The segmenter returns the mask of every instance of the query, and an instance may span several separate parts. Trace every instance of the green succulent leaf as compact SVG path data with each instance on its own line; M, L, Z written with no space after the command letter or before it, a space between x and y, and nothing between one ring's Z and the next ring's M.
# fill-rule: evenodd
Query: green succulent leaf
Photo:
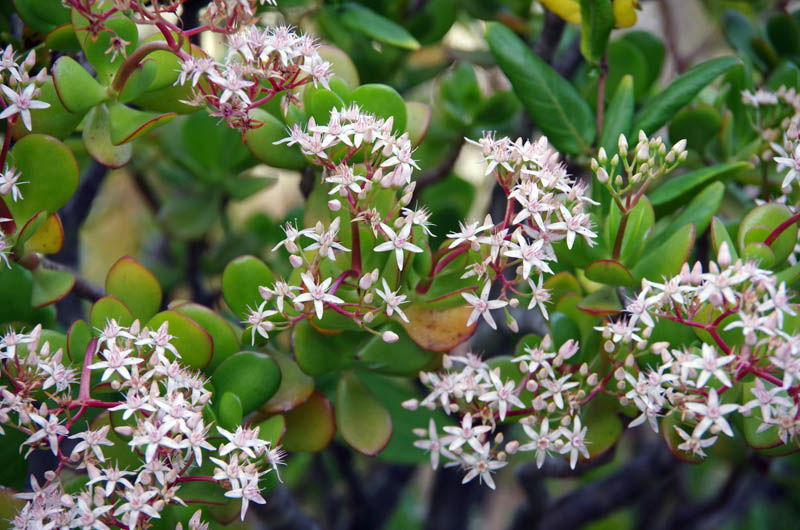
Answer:
M157 330L162 324L167 323L169 333L173 338L171 342L178 352L183 363L195 369L203 369L209 364L213 351L213 344L211 336L199 325L188 317L174 310L168 310L156 314L146 325L152 330Z
M75 283L75 276L69 272L47 269L42 267L38 267L32 273L33 288L31 302L32 308L39 308L57 302L70 293Z
M721 181L731 178L752 167L748 162L731 162L697 169L669 179L653 191L647 194L656 212L661 213L674 209L680 205L685 204L687 200L710 182Z
M587 151L595 138L596 130L594 116L589 106L572 85L548 65L532 53L529 47L509 29L497 22L491 22L488 26L486 37L490 50L533 120L556 148L565 153L575 154Z
M161 305L162 297L161 287L154 275L137 261L130 257L126 256L119 259L109 270L106 277L105 287L107 293L114 296L125 304L131 311L135 318L143 322L148 320L157 313Z
M91 109L86 118L82 135L83 145L90 156L102 164L111 168L118 168L124 166L132 158L132 144L114 145L111 135L111 124L108 107L104 104L99 104Z
M343 6L340 15L341 22L347 29L361 33L373 39L402 49L415 50L419 48L420 44L406 29L389 19L360 4L349 2Z
M188 302L170 308L188 317L203 328L212 337L213 349L213 355L211 361L205 368L206 373L212 373L224 361L238 351L240 346L238 333L229 322L210 309L199 304Z
M392 417L382 404L364 385L354 373L344 373L340 379L336 389L335 410L336 426L341 436L352 448L361 453L371 456L378 454L387 445L392 434Z
M69 201L77 188L79 180L79 167L71 150L63 143L55 138L40 134L31 134L19 140L11 150L13 162L22 174L21 181L25 181L24 198L18 201L12 201L9 194L2 197L14 219L20 226L41 210L54 213Z
M720 57L705 62L691 69L677 78L661 92L653 97L637 115L634 123L633 132L643 129L646 134L651 134L670 120L680 108L691 102L698 93L720 75L741 62L736 57Z
M108 322L112 319L122 326L130 326L134 320L133 314L127 306L117 298L109 295L101 298L92 305L90 312L89 321L93 330L103 330Z
M272 272L266 264L257 257L248 255L236 258L227 265L223 273L222 282L222 291L226 302L231 309L242 321L249 312L249 308L256 308L262 299L258 287L271 285L274 279Z
M287 451L296 452L318 452L326 448L330 443L336 430L333 407L326 397L315 391L303 404L285 413L286 431L283 441L283 446Z
M76 61L68 56L61 56L54 65L52 72L54 85L59 98L65 108L69 111L76 114L85 112L92 107L109 99L108 90L103 86Z

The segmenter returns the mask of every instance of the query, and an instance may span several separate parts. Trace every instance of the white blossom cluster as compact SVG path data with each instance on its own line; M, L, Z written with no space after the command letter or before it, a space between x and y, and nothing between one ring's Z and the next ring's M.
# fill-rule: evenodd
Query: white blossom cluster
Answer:
M798 141L800 124L800 94L793 88L782 86L775 91L760 88L754 92L745 90L741 92L742 102L746 105L753 108L755 113L752 124L767 149L760 156L765 161L772 159L777 163L779 172L786 171L781 186L782 196L778 198L782 202L787 202L786 197L796 188L795 183L800 181L800 145Z
M789 318L797 315L784 283L779 283L771 271L760 269L754 261L732 260L727 243L723 243L717 260L704 271L699 261L691 268L686 263L679 275L659 283L644 280L639 295L627 303L624 316L599 327L605 340L604 350L616 363L615 377L623 406L631 404L640 414L629 426L635 426L647 421L655 431L659 431L659 417L676 414L685 428L675 427L677 433L683 440L678 449L697 456L705 456L704 449L714 444L720 434L735 435L726 416L732 413L755 414L760 422L757 433L775 428L783 444L795 443L800 429L798 416L797 395L800 388L800 338ZM672 349L667 342L650 343L648 339L659 319L668 319L693 328L707 337L699 346L687 345ZM634 358L649 353L657 354L661 362L644 369L638 367ZM730 389L749 382L740 400ZM729 332L728 343L720 334Z
M393 118L383 119L362 111L355 104L347 108L332 110L327 125L317 125L312 117L305 130L297 124L291 129L290 136L278 143L299 144L304 153L313 158L314 163L323 167L323 183L329 186L328 195L334 197L327 202L334 219L326 226L318 221L314 227L299 229L290 223L284 227L285 237L272 251L283 248L290 253L290 264L300 271L295 284L279 279L272 285L262 286L260 290L263 300L248 316L252 338L257 333L266 338L272 329L284 329L311 313L322 319L326 308L348 317L366 329L380 314L408 321L401 307L407 300L407 295L399 293L399 278L390 282L380 276L377 267L370 271L362 270L362 250L366 261L369 252L389 253L399 272L407 269L411 255L423 252L424 243L418 241L430 234L428 219L431 214L424 208L408 209L414 188L410 173L419 167L412 158L413 149L407 134L393 132ZM354 248L347 248L341 243L339 234L343 224L349 224ZM365 226L373 237L362 241L363 234L353 237L358 226ZM379 210L374 204L379 196L387 198L388 202ZM382 338L390 342L398 339L396 334L387 331ZM347 301L337 294L340 289L348 292ZM392 188L397 188L402 196L398 199ZM344 260L336 260L343 254L349 256ZM349 269L342 261L350 261Z
M28 435L22 447L47 450L59 459L57 470L47 472L44 485L32 480L33 492L17 495L27 502L11 523L14 528L87 528L105 530L110 527L145 528L169 503L187 504L180 496L181 485L190 481L216 482L226 489L225 496L241 500L242 519L250 502L263 503L258 481L282 462L283 450L259 438L259 429L240 427L233 432L209 424L202 412L212 396L206 388L207 380L200 374L181 365L166 323L156 330L141 328L138 322L124 328L111 319L96 343L91 343L79 374L60 349L53 352L37 326L31 333L7 332L0 341L0 358L4 366L3 371L11 386L0 388L0 423ZM79 492L66 492L61 473L68 469L87 474L89 479ZM107 452L109 446L125 446L123 451L139 461L138 467L127 468ZM119 395L119 401L102 401L89 396L97 387ZM216 465L211 476L199 474L205 456ZM79 441L68 455L64 452L65 438ZM83 414L100 408L100 415L87 423ZM197 514L189 528L204 528Z
M589 197L587 183L569 178L566 168L559 160L559 154L550 147L545 136L534 142L519 138L514 141L506 137L498 139L488 132L478 142L467 140L481 148L486 167L485 174L494 176L508 198L504 219L496 223L489 215L484 220L462 223L458 232L446 234L451 241L446 248L450 254L439 262L440 267L464 252L467 256L467 269L462 278L475 277L480 296L470 293L461 294L473 309L469 325L481 317L493 328L497 327L490 310L519 305L521 298L528 299L528 309L539 307L544 317L548 317L546 304L550 299L550 292L543 287L544 273L553 274L548 262L558 261L552 244L563 239L570 250L579 236L590 246L595 245L594 223L584 208L595 202ZM491 285L498 280L502 286L496 300L490 300ZM514 332L518 325L506 311L506 322ZM516 271L511 279L507 278L506 270Z
M507 455L522 451L534 451L537 466L541 468L548 455L568 455L570 466L574 469L580 457L589 458L587 428L580 420L581 407L598 393L598 374L590 374L586 364L579 367L564 363L578 351L578 344L570 339L555 351L549 336L545 336L540 343L524 347L524 354L511 360L520 369L517 380L502 376L499 366L492 368L477 355L469 353L463 356L445 356L442 372L421 372L420 379L431 391L421 402L413 399L403 403L404 407L413 410L420 406L433 410L439 406L448 414L461 418L457 426L443 426L441 434L434 420L430 420L428 430L420 429L414 433L421 438L414 445L430 453L432 467L436 470L442 457L447 460L446 466L457 466L465 472L464 484L476 477L494 490L491 472L506 465ZM501 422L516 416L527 438L506 441L504 435L498 432Z
M181 60L181 70L175 84L183 85L190 81L195 93L194 102L199 105L207 105L212 108L211 115L223 119L229 127L238 129L243 133L258 126L248 115L249 110L259 106L278 94L290 90L308 82L326 87L331 76L330 64L318 54L319 46L311 36L298 34L290 27L284 25L262 29L254 25L250 25L227 36L227 52L223 61L219 62L208 56L184 56Z

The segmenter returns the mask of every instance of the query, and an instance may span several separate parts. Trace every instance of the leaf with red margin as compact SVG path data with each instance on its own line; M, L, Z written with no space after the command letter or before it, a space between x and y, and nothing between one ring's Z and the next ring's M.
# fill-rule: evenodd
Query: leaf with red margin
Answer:
M319 452L326 448L330 443L335 432L335 424L333 408L329 400L319 392L314 392L305 403L284 414L286 422L286 430L283 440L283 448L290 452Z
M33 288L31 302L33 308L36 309L57 302L65 297L72 289L75 283L75 276L68 272L48 269L41 266L32 271Z
M100 104L90 110L86 118L82 135L83 144L90 156L105 166L112 168L119 168L128 163L132 156L132 145L128 144L116 146L112 143L111 137L109 112L106 104Z
M73 364L82 365L85 355L86 349L92 338L92 332L87 323L83 320L77 320L71 326L67 334L67 355Z
M614 286L621 285L628 286L632 286L636 285L636 281L633 276L627 268L616 260L608 259L602 259L590 263L585 269L585 274L588 279L592 281Z
M201 369L209 365L213 352L213 342L210 334L195 322L184 315L175 311L163 311L154 316L146 325L152 330L157 330L164 322L168 322L168 333L174 337L172 342L181 357L182 363L196 369Z
M129 326L133 323L134 319L133 315L128 307L122 302L114 296L105 296L94 303L90 311L89 320L91 327L96 330L103 330L110 319L115 319L120 326Z
M156 278L150 271L133 258L126 256L119 259L109 270L106 277L105 286L107 293L116 297L130 309L134 317L144 322L152 317L157 312L161 305L162 295L161 287Z
M46 218L45 222L39 228L30 238L25 244L24 248L26 253L35 252L46 254L54 254L59 252L63 246L64 236L64 230L59 215L54 213Z
M129 142L137 138L156 127L167 123L173 119L177 114L173 112L161 114L148 112L137 110L116 102L109 104L110 134L111 141L113 145L118 146Z

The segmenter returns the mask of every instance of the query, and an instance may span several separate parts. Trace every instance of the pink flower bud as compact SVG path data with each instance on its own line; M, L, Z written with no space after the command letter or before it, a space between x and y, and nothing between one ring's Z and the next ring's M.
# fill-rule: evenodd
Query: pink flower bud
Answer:
M258 290L260 295L265 301L270 300L272 296L272 292L265 286L259 286Z
M372 284L374 280L373 281L372 276L369 272L360 278L359 283L359 287L363 290L365 290L369 288Z
M393 343L399 340L399 336L395 333L391 331L385 331L382 335L382 340L387 343Z
M296 255L292 255L289 260L292 266L295 268L302 266L303 262L302 258L300 256Z
M329 201L328 202L328 206L330 210L335 212L340 210L341 208L341 203L338 199L334 199Z
M732 260L730 252L727 241L723 241L720 246L718 253L717 262L721 268L725 269L730 266Z
M505 449L506 452L511 455L515 454L518 451L520 443L516 440L512 440L506 444Z
M419 406L419 401L416 399L411 399L404 401L400 405L405 409L413 411L416 410Z

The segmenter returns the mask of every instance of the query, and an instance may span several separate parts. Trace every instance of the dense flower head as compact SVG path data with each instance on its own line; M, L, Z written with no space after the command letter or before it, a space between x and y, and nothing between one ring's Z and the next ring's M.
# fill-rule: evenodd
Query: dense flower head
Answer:
M507 455L522 451L532 451L540 468L548 455L567 455L571 467L575 468L580 458L589 458L587 430L581 419L582 406L599 391L598 374L589 374L587 366L576 367L566 362L578 351L578 345L571 340L556 349L549 335L538 341L529 341L522 354L509 362L513 372L505 372L502 366L472 353L448 356L443 359L443 372L422 372L419 379L431 390L424 399L407 401L403 405L410 409L425 407L432 410L438 407L456 420L456 425L439 426L431 419L428 428L415 431L419 439L414 446L429 452L432 466L437 468L442 458L459 467L465 472L464 483L476 478L494 489L491 472L506 465ZM525 435L522 439L507 439L500 431L502 424L513 420L519 421Z
M759 268L755 261L732 260L726 243L722 243L717 261L711 261L705 271L698 262L691 269L687 263L678 276L660 282L644 281L639 295L626 303L626 315L614 322L609 321L599 328L604 338L604 350L615 359L632 359L646 353L654 353L661 361L644 369L629 361L614 375L618 381L619 397L623 404L633 404L641 413L629 426L648 422L655 431L659 430L659 418L672 415L680 418L681 427L674 427L683 441L677 449L705 457L704 449L714 444L719 435L734 436L728 417L732 413L751 415L758 419L757 433L776 428L782 443L793 443L799 431L796 421L785 421L789 417L793 417L800 380L800 341L788 318L798 315L783 283L770 271ZM689 345L673 349L666 343L652 343L648 338L660 320L670 320L705 332L710 337L699 346ZM747 381L741 402L728 401L729 390L742 380Z
M194 102L210 106L212 116L218 117L230 127L238 129L244 134L250 129L261 125L250 118L249 110L257 107L281 93L295 88L308 82L326 87L331 76L330 64L322 59L318 52L319 46L311 36L298 34L289 26L262 28L256 25L250 25L227 35L227 52L221 62L204 55L182 57L181 68L176 84L191 84L195 93Z
M180 496L181 484L189 480L218 481L227 491L224 495L242 500L242 518L250 502L265 503L259 492L258 481L278 465L284 453L259 437L259 428L240 427L233 433L211 423L202 412L212 398L204 377L180 363L165 322L157 331L140 327L138 320L128 327L111 320L101 333L100 339L89 343L82 370L59 349L53 352L39 326L26 334L10 330L0 339L0 356L12 370L7 374L12 387L1 388L0 417L5 428L17 429L28 437L23 443L28 455L34 449L48 450L59 459L59 469L70 469L89 476L85 488L75 493L67 493L61 474L48 472L46 482L40 485L32 478L33 492L17 495L27 502L13 521L13 528L52 527L106 528L120 524L130 528L147 527L146 521L160 518L160 512L170 503L184 503ZM102 401L90 397L92 380L118 393L118 401ZM201 474L204 458L218 466L213 477ZM89 422L81 418L89 409L99 409L101 413ZM235 465L236 473L218 477L219 471ZM70 452L65 452L67 438L75 441ZM123 464L117 455L126 454L130 457ZM191 528L203 526L197 517Z

